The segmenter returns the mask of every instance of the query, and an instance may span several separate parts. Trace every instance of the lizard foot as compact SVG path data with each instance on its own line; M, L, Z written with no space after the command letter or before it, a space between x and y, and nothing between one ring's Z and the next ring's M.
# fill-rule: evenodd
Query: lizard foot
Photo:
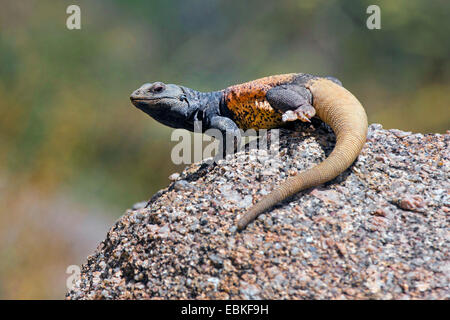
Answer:
M301 105L301 106L294 110L289 110L285 112L282 116L282 121L285 122L291 121L300 120L304 122L310 122L310 118L312 118L315 114L315 110L313 106L304 104L306 105Z

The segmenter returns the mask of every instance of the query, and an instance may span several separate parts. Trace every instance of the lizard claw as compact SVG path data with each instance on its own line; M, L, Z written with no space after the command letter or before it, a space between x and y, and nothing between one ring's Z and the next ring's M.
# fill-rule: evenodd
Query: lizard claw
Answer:
M293 121L297 120L297 115L291 110L287 110L282 116L282 121L284 122Z
M285 112L282 116L282 121L285 122L291 121L300 120L304 122L310 122L310 118L312 118L315 114L315 108L310 105L301 105L301 106L294 110L289 110Z

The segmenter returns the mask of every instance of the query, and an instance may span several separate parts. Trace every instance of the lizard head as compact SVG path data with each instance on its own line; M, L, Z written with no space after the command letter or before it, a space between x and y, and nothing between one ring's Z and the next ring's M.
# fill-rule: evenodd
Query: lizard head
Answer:
M182 87L174 84L165 84L161 82L156 82L154 83L146 83L136 90L130 95L130 99L134 106L146 113L157 121L174 128L183 128L190 113L190 108L188 100Z

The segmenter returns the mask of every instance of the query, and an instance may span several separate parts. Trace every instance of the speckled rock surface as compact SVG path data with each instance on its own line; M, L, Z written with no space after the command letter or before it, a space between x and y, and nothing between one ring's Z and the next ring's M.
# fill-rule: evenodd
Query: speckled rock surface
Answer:
M68 299L366 299L450 299L449 280L450 275L449 240L450 185L449 181L450 161L450 134L414 134L397 130L385 130L377 124L370 125L367 142L359 158L350 169L328 184L302 192L260 217L240 234L236 232L235 224L248 206L286 178L321 161L334 147L334 136L325 125L303 126L303 132L282 131L280 135L280 158L272 158L259 151L242 152L212 168L196 164L189 166L181 173L172 175L170 186L156 194L147 210L139 203L118 220L94 254L88 257L75 288L66 295Z

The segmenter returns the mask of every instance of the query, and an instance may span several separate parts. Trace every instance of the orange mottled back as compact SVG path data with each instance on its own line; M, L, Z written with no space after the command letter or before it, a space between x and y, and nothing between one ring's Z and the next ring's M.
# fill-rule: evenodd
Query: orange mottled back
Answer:
M266 98L266 92L273 87L283 84L292 82L298 74L294 73L288 74L270 76L241 84L228 87L225 91L225 100L227 108L231 111L234 120L239 127L244 130L251 129L268 129L278 127L282 122L281 120L282 114L278 111L271 107Z

